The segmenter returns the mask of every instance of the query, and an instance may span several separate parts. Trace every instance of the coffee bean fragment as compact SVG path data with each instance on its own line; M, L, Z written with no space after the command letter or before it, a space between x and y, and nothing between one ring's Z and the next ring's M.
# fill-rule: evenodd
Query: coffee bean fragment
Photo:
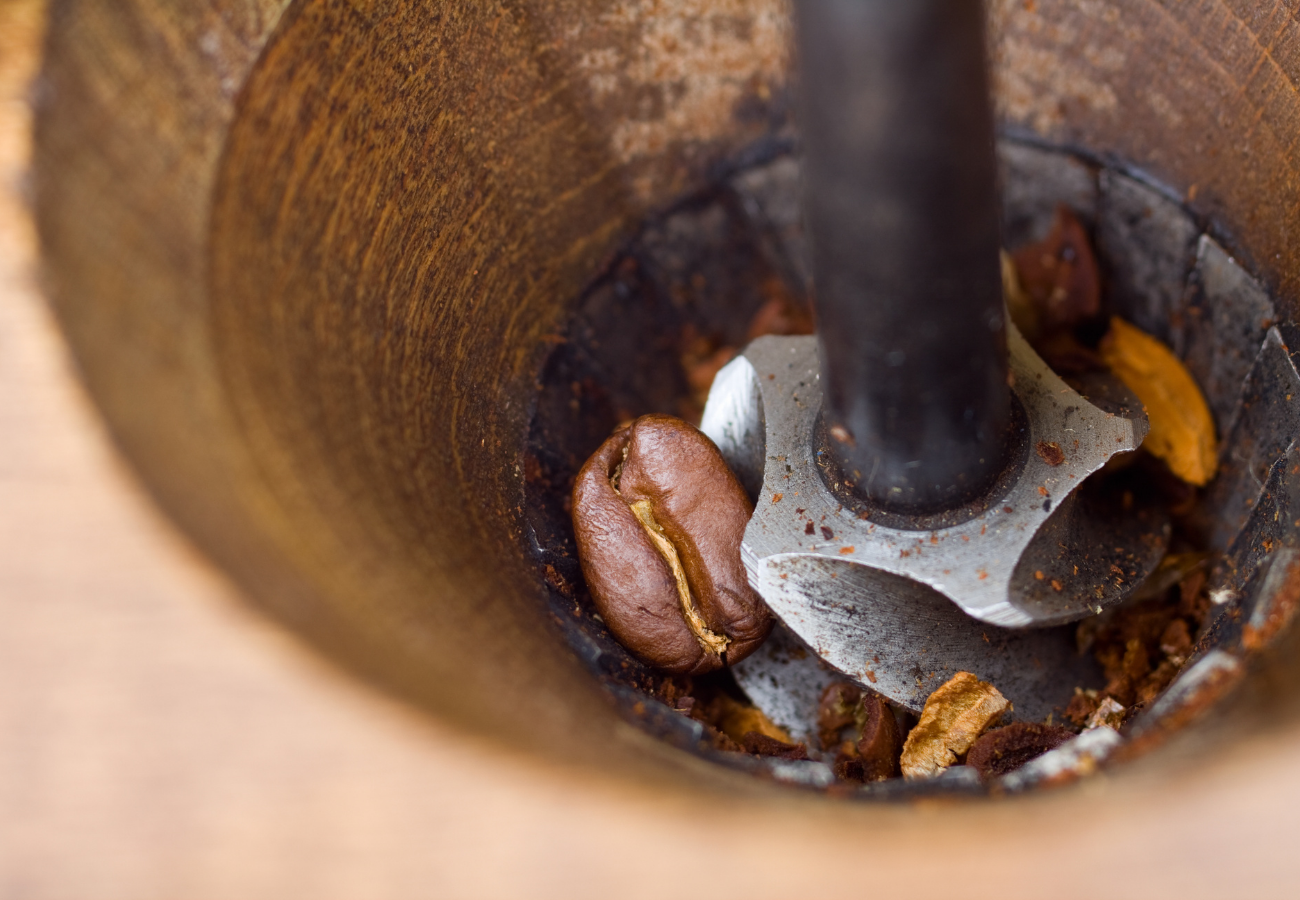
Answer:
M1160 649L1169 658L1179 664L1186 661L1192 650L1192 638L1186 621L1180 618L1172 620L1163 632L1160 641Z
M1011 705L993 685L983 682L970 672L959 672L933 692L927 700L918 723L908 735L902 752L901 767L904 776L910 779L933 776L943 769L956 763L970 748L982 733L1005 713L1011 711Z
M746 734L754 732L764 735L784 744L795 744L789 733L774 722L758 707L741 702L722 692L718 692L693 712L693 717L721 731L738 745L742 744Z
M1104 365L1093 346L1095 339L1087 335L1102 311L1099 271L1086 228L1067 207L1057 208L1051 231L1043 240L1020 248L1012 255L1002 253L1002 266L1004 298L1013 322L1039 355L1059 374L1080 374L1105 369Z
M862 760L856 756L843 751L837 756L833 766L833 771L837 779L842 781L862 783L866 781Z
M761 709L736 699L715 685L712 689L703 687L708 699L691 703L689 715L706 726L706 731L716 749L731 752L745 752L762 756L770 756L788 759L807 759L807 749L804 744L794 741L788 732L772 721Z
M1079 727L1084 727L1096 712L1101 701L1098 692L1092 689L1084 689L1077 687L1074 690L1074 694L1063 713L1065 719Z
M1196 572L1184 579L1179 603L1156 598L1126 605L1117 610L1104 621L1089 627L1089 639L1093 654L1102 667L1108 682L1098 695L1098 701L1111 697L1124 707L1152 700L1165 689L1192 653L1192 636L1198 632L1206 614L1207 601L1202 599L1205 578L1203 572ZM1085 633L1081 623L1080 634Z
M1099 270L1086 228L1071 210L1062 205L1057 207L1050 232L1043 240L1021 248L1013 254L1015 272L1028 302L1020 309L1013 303L1012 312L1017 324L1028 339L1035 342L1040 336L1069 331L1097 316L1101 308L1101 296Z
M827 686L820 699L818 711L818 736L824 750L838 749L835 769L840 779L869 782L885 780L900 775L899 761L903 746L902 733L891 708L881 696L846 682L836 682ZM841 741L843 733L848 726L853 726L853 740Z
M762 293L767 299L754 315L749 324L747 340L751 341L765 335L810 335L815 333L812 311L805 298L794 295L781 279L769 276L762 284Z
M840 745L843 729L855 723L857 707L861 699L862 690L849 682L839 681L830 683L823 691L818 706L818 737L822 750L831 751Z
M580 470L573 491L573 519L582 571L600 614L616 639L646 663L672 673L701 674L742 660L757 648L771 631L772 617L760 597L749 587L740 556L740 544L751 513L748 497L714 445L704 434L683 420L658 414L642 416L607 439Z
M1109 696L1100 702L1086 724L1086 729L1091 729L1104 726L1118 730L1123 724L1130 711Z
M986 779L1001 776L1019 768L1033 759L1059 746L1075 735L1067 728L1027 722L1017 722L986 732L972 745L966 756L966 764L974 768Z
M768 756L792 760L805 760L809 758L805 746L801 743L787 743L757 731L753 731L743 734L740 744L744 751L755 755Z
M1064 463L1066 457L1059 443L1053 441L1049 442L1041 441L1036 444L1036 451L1041 458L1050 465L1055 467Z
M1099 347L1102 358L1113 372L1141 402L1148 418L1149 429L1142 448L1164 462L1175 476L1192 485L1203 486L1211 480L1217 470L1218 454L1214 420L1202 391L1183 363L1170 348L1157 339L1118 317L1112 317L1111 326Z
M903 738L892 710L881 696L869 691L864 693L859 709L860 735L856 748L861 763L863 780L869 782L886 780L901 775L900 760L903 747Z

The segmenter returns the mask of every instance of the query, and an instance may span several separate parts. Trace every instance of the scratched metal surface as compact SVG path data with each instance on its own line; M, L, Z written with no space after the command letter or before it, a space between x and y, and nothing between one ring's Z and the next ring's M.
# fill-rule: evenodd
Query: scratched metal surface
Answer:
M999 147L1003 187L1003 226L1009 247L1044 236L1057 204L1067 205L1097 232L1099 257L1111 285L1110 309L1162 335L1181 356L1205 392L1219 428L1223 451L1221 475L1204 494L1201 511L1216 546L1230 549L1214 578L1225 591L1198 643L1198 659L1212 653L1240 654L1241 623L1276 607L1281 580L1265 578L1280 548L1295 546L1300 504L1291 499L1300 476L1300 453L1286 454L1300 435L1300 418L1291 402L1300 399L1300 382L1282 331L1268 331L1275 312L1266 289L1196 223L1167 193L1144 180L1059 150L1003 140ZM788 633L769 654L757 654L739 668L737 678L760 706L805 734L815 721L815 711L796 724L790 712L826 680L825 668L813 658L790 653L788 644L799 639ZM761 391L748 374L733 368L719 376L731 379L732 406L716 418L732 422L721 442L737 448L742 480L756 499L762 486L754 456L767 427ZM798 164L785 159L767 171L749 171L737 183L754 196L747 208L757 216L774 209L780 220L779 234L796 236L787 249L798 260L806 251L789 196L798 188ZM1168 689L1169 701L1141 714L1142 728L1149 731L1181 708L1175 698L1191 696L1184 684L1199 679L1189 670ZM1027 773L1007 790L1020 790L1037 783L1039 774ZM1029 708L1022 700L1017 709L1019 719Z
M1057 377L1012 329L1009 340L1016 393L1027 413L1029 446L1051 441L1062 447L1064 462L1054 466L1036 452L1027 452L1004 493L993 495L987 507L962 521L921 530L887 525L852 509L827 487L817 467L813 438L821 399L816 340L804 337L763 337L751 344L717 381L710 402L716 397L727 415L707 413L701 427L744 472L753 465L742 453L754 451L753 425L730 417L754 412L753 391L760 393L766 428L764 484L741 551L757 590L766 593L767 559L789 555L844 560L914 579L947 596L969 615L987 623L1010 627L1057 624L1090 614L1118 601L1126 593L1084 571L1079 577L1064 573L1047 594L1013 595L1012 587L1021 558L1064 499L1117 453L1137 449L1145 432L1145 417L1136 412L1131 419L1097 409ZM747 372L752 384L744 385L741 373ZM1159 558L1140 560L1152 568Z

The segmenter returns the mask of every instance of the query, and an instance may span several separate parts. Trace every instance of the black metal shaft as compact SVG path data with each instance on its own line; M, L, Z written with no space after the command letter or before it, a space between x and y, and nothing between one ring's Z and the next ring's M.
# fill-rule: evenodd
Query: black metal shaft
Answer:
M899 511L929 512L958 506L989 486L1003 468L1003 448L1010 417L1005 326L1000 281L996 168L981 0L796 0L802 92L800 115L804 148L805 220L812 236L818 325L831 449L854 488L872 501Z

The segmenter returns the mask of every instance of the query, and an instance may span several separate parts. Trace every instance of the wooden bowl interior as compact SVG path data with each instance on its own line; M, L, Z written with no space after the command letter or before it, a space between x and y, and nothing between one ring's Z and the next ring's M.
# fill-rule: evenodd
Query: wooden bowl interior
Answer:
M53 16L38 128L36 195L49 288L89 388L125 454L171 516L271 614L344 666L470 732L617 777L763 793L774 790L692 762L626 727L554 633L521 530L521 452L538 370L570 304L642 217L708 176L711 167L788 128L784 4L704 0L663 9L593 0L465 5L418 0L387 9L334 0L289 5L215 0L201 11L69 0ZM1282 3L1163 7L1154 2L1080 4L992 4L1001 117L1009 128L1135 162L1189 199L1227 245L1263 277L1291 320L1300 269L1296 196L1296 27Z

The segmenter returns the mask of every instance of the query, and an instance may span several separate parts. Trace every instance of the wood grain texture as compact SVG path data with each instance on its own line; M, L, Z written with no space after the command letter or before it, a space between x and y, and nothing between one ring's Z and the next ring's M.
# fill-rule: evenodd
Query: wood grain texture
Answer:
M303 3L281 21L278 5L58 2L39 99L36 163L44 271L66 343L36 288L37 234L20 193L31 147L26 83L39 61L42 3L7 0L0 13L0 707L0 897L658 896L724 889L747 896L862 893L866 871L882 895L1095 896L1099 889L1136 896L1288 896L1290 839L1300 819L1291 669L1268 669L1237 717L1085 787L1012 802L890 808L848 805L721 776L620 726L532 616L520 552L510 537L509 440L523 413L503 404L524 387L537 341L629 218L723 152L770 126L726 87L716 109L741 111L728 127L692 141L698 112L661 125L642 166L609 126L645 89L629 77L626 107L607 97L601 125L587 121L592 80L560 77L582 53L535 56L540 20L498 6L446 7L447 31L426 35L412 23L433 5ZM1039 4L1004 9L1004 29L1050 60L1054 48L1087 72L1105 71L1113 36L1169 44L1180 81L1227 77L1280 135L1298 100L1254 79L1272 65L1290 82L1300 70L1269 38L1293 20L1281 3L1225 20L1221 40L1188 37L1230 9L1222 4ZM1038 121L1080 81L1054 84L1030 56L1008 65L1035 86L1022 120L1047 132L1145 158L1176 186L1205 164L1166 143L1188 135L1157 119L1123 134L1104 98ZM1255 197L1220 173L1218 227L1242 240L1289 223L1286 199ZM522 95L543 129L523 128L501 112ZM447 116L443 128L410 129L414 102ZM342 673L359 673L414 702L397 704ZM515 53L521 68L487 78L484 66ZM481 108L439 94L454 76ZM756 82L733 70L718 85L764 85L761 53ZM147 500L142 484L188 535L188 544ZM1285 188L1263 161L1246 178ZM1243 130L1247 152L1281 148ZM711 7L683 2L660 10L697 16ZM393 78L424 80L399 96L386 92ZM1284 256L1273 264L1282 287L1297 269ZM1134 69L1176 97L1150 62ZM459 492L490 477L483 504ZM1131 102L1117 76L1109 84L1118 104ZM527 160L553 163L533 182ZM425 54L439 33L459 40ZM521 237L519 220L546 226ZM485 646L490 664L467 664Z
M550 31L563 22L528 4L297 4L280 18L236 4L242 38L216 64L175 47L209 44L212 8L71 0L53 7L37 136L37 209L54 298L96 401L163 504L270 612L361 674L476 728L509 738L514 728L496 709L532 705L532 742L539 752L637 768L652 760L549 630L517 525L521 488L518 454L544 334L643 210L728 149L765 133L771 123L737 106L735 83L756 91L766 58L714 79L715 135L671 137L611 159L609 120L588 115L592 85L569 79L576 45L557 51ZM572 6L569 18L622 22L621 40L634 46L643 33L621 4ZM644 84L614 86L627 118L643 120ZM663 180L652 199L636 195L646 173ZM610 35L594 29L590 53L610 53ZM701 10L687 3L668 14L693 21ZM700 54L683 40L675 52Z

